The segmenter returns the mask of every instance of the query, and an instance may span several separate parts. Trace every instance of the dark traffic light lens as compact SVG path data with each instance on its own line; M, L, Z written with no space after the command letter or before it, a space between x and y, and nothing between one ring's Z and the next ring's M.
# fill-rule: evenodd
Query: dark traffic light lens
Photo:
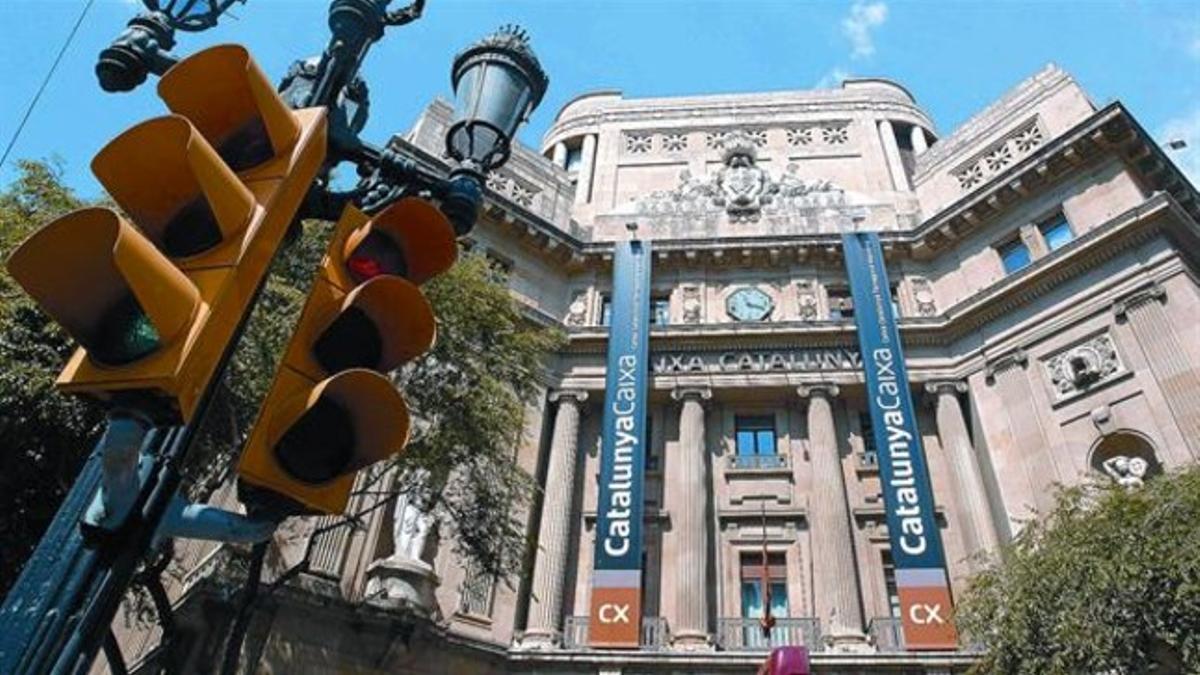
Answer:
M352 368L363 368L376 369L382 358L383 343L376 325L362 309L352 306L340 315L322 334L313 347L315 359L327 373L331 374Z
M399 246L388 236L373 228L348 258L346 264L349 274L356 283L362 283L379 275L407 276L407 267L403 252Z
M250 169L274 157L274 152L267 129L260 117L255 117L225 139L217 149L218 154L234 172Z
M90 345L86 345L89 354L95 361L107 365L118 366L133 362L155 351L160 345L160 336L151 321L132 294L127 294L103 314Z
M319 484L327 482L342 474L350 464L355 446L354 431L348 412L340 405L326 398L322 398L299 419L283 436L275 447L276 459L284 470L300 481L312 484Z
M221 233L215 217L205 197L199 197L183 207L169 222L164 229L163 242L163 249L168 256L178 258L192 256L212 248L221 242Z

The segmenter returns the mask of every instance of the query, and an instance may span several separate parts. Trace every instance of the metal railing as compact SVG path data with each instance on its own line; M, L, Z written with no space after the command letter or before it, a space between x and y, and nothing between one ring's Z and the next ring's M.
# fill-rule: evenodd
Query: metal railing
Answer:
M807 646L811 652L820 651L823 647L821 640L820 623L817 618L777 618L769 636L764 635L758 618L718 618L717 644L720 648L727 651L766 651L772 648L782 646Z
M562 637L562 648L569 650L579 650L590 649L588 635L589 617L583 616L565 616ZM641 628L641 650L656 651L663 649L669 644L667 623L664 617L642 617Z
M790 466L788 453L776 454L745 455L733 454L728 456L728 466L732 469L782 469Z
M868 630L871 641L878 652L885 653L905 652L905 645L902 627L901 619L889 617L871 619Z

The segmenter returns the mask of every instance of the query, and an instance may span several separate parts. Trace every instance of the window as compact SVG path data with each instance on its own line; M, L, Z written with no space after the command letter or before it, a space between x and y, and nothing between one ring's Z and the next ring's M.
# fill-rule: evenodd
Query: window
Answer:
M888 599L890 614L893 618L901 618L901 608L896 579L896 570L890 549L885 549L881 551L881 559L886 591Z
M1069 223L1061 211L1038 224L1038 228L1049 251L1054 251L1072 241L1074 236Z
M1009 274L1019 271L1030 264L1031 260L1030 252L1024 242L1018 238L1001 245L997 249L1002 261L1005 272Z
M835 320L850 319L854 317L853 301L850 292L847 288L834 287L828 289L829 307L830 319Z
M606 294L601 296L601 308L599 325L604 326L609 326L611 322L612 305L610 296Z
M733 459L735 468L773 468L783 466L783 460L777 455L774 417L770 415L764 416L735 416L735 434L736 454Z
M492 612L494 581L493 577L484 573L475 564L468 564L465 577L460 590L459 612L480 617L490 617Z
M742 616L748 619L758 619L764 617L764 609L768 604L767 594L764 590L763 556L761 552L748 552L741 553L741 594ZM779 552L768 552L766 575L770 612L776 619L789 617L787 591L787 577L786 554ZM787 637L787 627L776 625L769 641L763 635L760 626L755 622L742 627L742 637L745 646L766 646L770 644L782 644L781 640Z
M899 295L898 287L899 288L898 282L894 282L889 285L890 300L892 312L894 318L899 318L901 314L900 306L898 301Z
M736 416L735 421L737 454L742 456L753 455L774 455L776 451L774 421L773 416Z
M577 176L582 159L582 146L576 146L572 147L568 146L567 151L565 168L571 180L575 180Z
M863 411L859 413L859 419L862 436L863 450L861 458L861 464L865 466L877 466L878 462L878 454L872 419L869 412Z
M665 297L655 297L651 299L651 310L650 321L651 325L664 326L670 324L669 313L669 298Z

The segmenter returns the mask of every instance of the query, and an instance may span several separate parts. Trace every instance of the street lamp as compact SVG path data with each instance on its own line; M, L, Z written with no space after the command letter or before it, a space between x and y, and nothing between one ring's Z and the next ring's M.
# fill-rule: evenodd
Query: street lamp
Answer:
M540 102L548 85L548 78L530 47L527 34L517 26L506 26L457 55L453 64L451 77L456 99L455 116L446 138L447 155L463 166L486 172L499 167L508 159L511 141L517 128Z

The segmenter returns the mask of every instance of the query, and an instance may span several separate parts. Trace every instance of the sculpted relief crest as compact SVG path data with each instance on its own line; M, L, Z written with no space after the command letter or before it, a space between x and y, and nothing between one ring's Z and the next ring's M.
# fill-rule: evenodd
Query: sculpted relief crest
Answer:
M683 215L725 212L732 222L755 222L764 214L783 214L817 208L846 206L845 191L826 180L807 180L799 177L797 164L789 164L783 174L775 178L757 164L757 144L753 136L743 131L734 131L722 135L719 142L722 153L723 166L710 177L696 178L687 168L680 172L678 185L670 190L652 192L638 202L639 212L648 215Z

